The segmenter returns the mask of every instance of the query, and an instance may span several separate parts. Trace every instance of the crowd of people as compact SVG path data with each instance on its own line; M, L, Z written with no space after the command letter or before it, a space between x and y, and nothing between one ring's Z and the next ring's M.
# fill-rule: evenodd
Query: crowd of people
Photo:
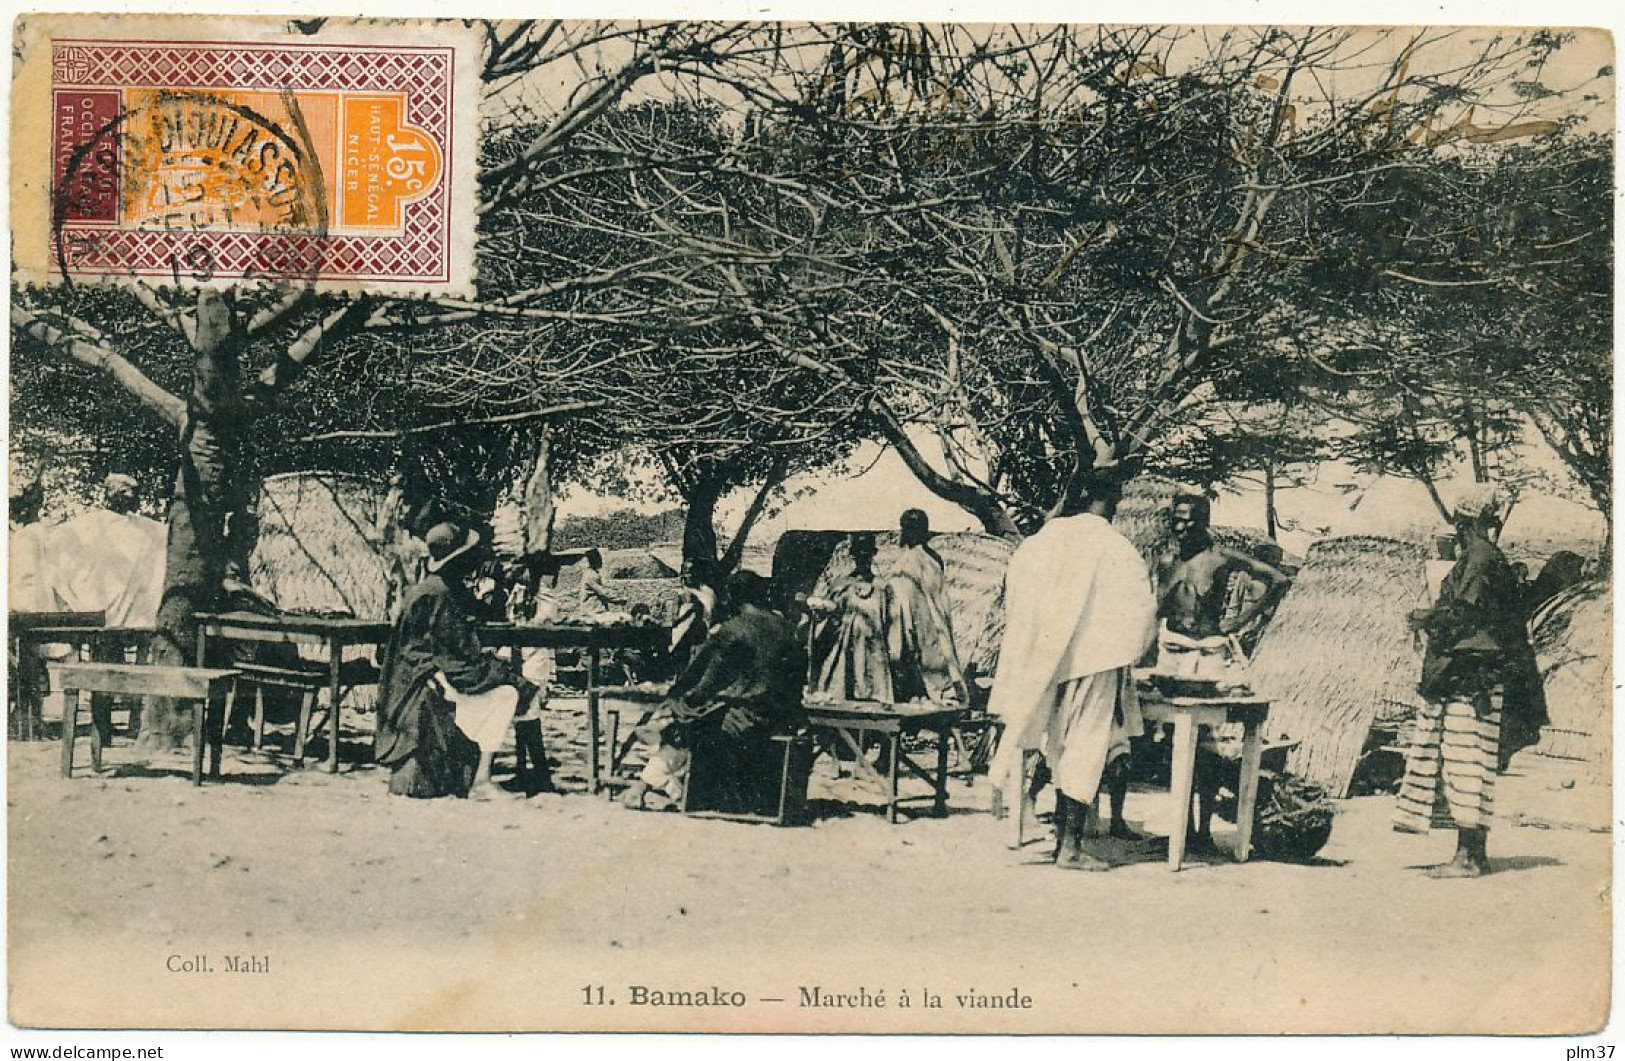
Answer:
M1014 550L1004 581L1005 632L986 707L1004 729L990 775L1005 807L1020 809L1046 784L1055 787L1055 865L1068 869L1108 869L1086 849L1085 824L1104 792L1113 837L1138 839L1123 818L1131 752L1145 733L1133 669L1153 662L1161 673L1240 684L1250 643L1292 581L1286 571L1214 540L1205 496L1179 494L1167 512L1171 545L1149 564L1112 524L1123 481L1107 467L1071 487L1052 519ZM851 570L799 599L795 616L773 610L768 580L746 570L720 581L702 565L684 565L681 598L665 655L676 678L636 731L649 744L646 764L622 800L638 808L673 808L703 788L706 805L741 809L756 805L780 766L772 738L799 730L808 699L971 706L974 692L955 642L945 566L923 512L911 509L901 517L897 551L881 571L874 534L854 534L848 542ZM1526 629L1528 588L1494 542L1505 507L1498 493L1470 490L1453 513L1458 557L1433 606L1410 615L1429 643L1418 686L1426 701L1400 790L1397 829L1454 828L1460 848L1437 876L1473 876L1484 873L1495 776L1514 752L1535 742L1547 717ZM391 769L390 792L414 797L491 795L491 758L512 727L535 725L547 677L484 652L475 633L479 606L472 589L478 535L446 523L428 533L426 573L406 596L384 656L376 761ZM1194 845L1211 845L1216 749L1204 733L1198 772ZM578 605L603 611L620 605L602 581L602 556L589 551ZM551 615L546 590L532 600L531 617ZM546 768L537 727L531 757ZM559 557L536 560L556 574Z

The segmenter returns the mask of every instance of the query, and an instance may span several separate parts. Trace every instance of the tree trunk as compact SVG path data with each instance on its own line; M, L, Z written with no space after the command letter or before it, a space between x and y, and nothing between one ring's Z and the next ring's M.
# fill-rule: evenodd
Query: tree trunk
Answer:
M522 465L512 468L512 480L498 501L491 518L492 544L499 555L513 557L543 554L551 550L555 518L550 469L550 437L547 425L543 424L532 441Z
M179 451L180 465L169 510L165 584L157 616L153 664L178 666L197 665L197 612L217 609L223 601L223 585L229 577L246 584L255 528L249 508L251 474L246 460L247 410L242 399L240 368L241 337L227 305L207 293L199 298L197 350ZM148 752L178 748L190 732L189 714L178 701L157 697L145 712L139 746Z
M1488 482L1488 472L1485 460L1485 442L1481 439L1478 421L1471 400L1462 402L1463 432L1469 453L1470 463L1474 481L1480 483Z
M691 488L685 491L686 506L682 554L684 562L696 564L703 569L714 569L718 561L718 543L715 528L715 510L720 497L720 490L716 482L707 477L700 477Z
M1278 537L1278 516L1276 504L1277 477L1275 468L1273 464L1266 464L1264 471L1265 503L1266 528L1268 538L1272 541L1276 541Z
M775 462L757 489L736 531L720 561L719 573L731 573L741 565L745 548L751 532L765 510L769 496L788 476L787 462Z

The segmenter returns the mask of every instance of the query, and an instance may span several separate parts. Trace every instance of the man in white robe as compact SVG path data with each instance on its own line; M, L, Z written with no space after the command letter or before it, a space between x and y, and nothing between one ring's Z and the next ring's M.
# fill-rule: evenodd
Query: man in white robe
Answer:
M1156 606L1147 566L1129 541L1109 524L1121 494L1121 484L1104 474L1090 481L1086 496L1077 497L1012 554L1005 585L1006 626L989 708L1005 721L1005 732L990 775L1013 813L1021 813L1027 751L1040 752L1056 788L1057 865L1068 869L1107 869L1107 864L1082 852L1081 842L1089 805L1095 802L1104 776L1115 763L1114 826L1120 829L1129 740L1143 731L1130 668L1143 656L1156 634Z

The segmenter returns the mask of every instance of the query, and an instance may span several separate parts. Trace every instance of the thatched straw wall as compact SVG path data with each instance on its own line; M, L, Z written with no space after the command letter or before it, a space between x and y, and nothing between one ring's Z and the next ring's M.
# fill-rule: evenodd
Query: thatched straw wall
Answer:
M264 481L259 502L260 535L250 563L253 587L287 612L343 614L364 618L387 618L391 600L392 561L379 529L388 492L387 485L371 478L338 472L302 472L271 476Z
M1139 477L1128 483L1112 521L1114 527L1130 540L1142 557L1151 563L1172 544L1172 538L1167 522L1167 513L1175 496L1187 492L1186 488L1166 479L1154 477Z
M1295 773L1326 785L1334 797L1343 797L1374 718L1420 707L1415 689L1421 660L1407 622L1407 612L1426 605L1425 553L1422 545L1374 537L1349 537L1321 541L1313 546L1260 644L1252 664L1251 681L1256 692L1273 700L1269 727L1271 734L1301 740L1287 765Z
M1610 587L1607 581L1594 581L1575 586L1557 596L1537 613L1532 624L1532 638L1545 688L1550 721L1534 751L1538 755L1580 764L1585 775L1601 781L1611 777L1611 649L1612 621Z
M940 533L931 538L931 547L942 557L946 571L948 606L958 654L972 676L990 676L1003 634L1003 586L1005 570L1015 544L1004 539L972 532ZM836 578L848 576L853 569L848 535L843 534L812 591L821 592ZM874 570L883 578L893 570L901 551L896 531L876 532L877 554Z

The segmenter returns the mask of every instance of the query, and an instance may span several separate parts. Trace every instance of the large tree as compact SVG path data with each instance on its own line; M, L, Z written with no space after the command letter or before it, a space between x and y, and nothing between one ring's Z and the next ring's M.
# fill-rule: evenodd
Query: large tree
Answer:
M114 381L129 397L168 426L178 441L179 467L169 508L168 566L154 659L159 662L187 662L192 656L196 611L218 606L234 578L246 580L246 552L251 546L257 455L266 447L269 419L262 414L317 355L349 336L454 324L511 305L485 287L473 300L439 300L428 315L415 303L396 304L367 296L315 297L308 279L295 276L280 284L244 283L229 291L131 285L109 308L74 285L13 292L12 323L16 356L58 355ZM486 216L532 191L535 175L568 150L577 136L643 83L726 65L729 48L753 49L750 27L685 23L629 24L556 22L489 24L482 68L487 107L523 118L531 134L480 171L480 212ZM144 312L147 321L173 333L167 348L123 344L97 321L122 324ZM170 747L184 738L185 726L172 705L160 704L149 715L142 741L150 747ZM160 363L188 365L177 388L163 387L148 369L147 354ZM531 98L539 89L563 79L572 87L563 100ZM551 283L593 282L572 274L553 277ZM319 24L295 22L294 28L309 32ZM319 230L325 218L307 219Z
M1328 378L1338 378L1360 402L1359 432L1348 441L1373 463L1419 476L1458 465L1480 482L1515 475L1524 427L1534 427L1598 511L1611 521L1612 305L1611 145L1606 138L1581 131L1571 136L1555 132L1534 143L1491 146L1444 159L1429 170L1388 179L1382 195L1407 204L1406 212L1382 227L1358 214L1320 218L1336 268L1365 279L1348 293L1340 317L1317 338L1318 356Z
M1368 231L1392 232L1416 207L1392 182L1447 167L1463 156L1529 140L1544 152L1563 136L1572 83L1531 92L1566 39L1547 33L1477 35L1450 31L936 28L870 27L831 34L820 62L799 73L799 98L742 124L736 160L802 224L758 224L758 261L719 261L705 277L708 292L736 299L761 338L788 363L861 401L871 431L892 443L927 487L966 508L994 533L1019 533L1043 519L1071 477L1101 462L1143 462L1224 406L1253 399L1259 378L1301 380L1318 352L1294 340L1348 313L1373 282L1423 286L1394 246L1349 270L1317 221L1332 211L1364 214ZM675 217L668 236L693 246L703 237ZM939 458L913 445L922 426L942 442Z

